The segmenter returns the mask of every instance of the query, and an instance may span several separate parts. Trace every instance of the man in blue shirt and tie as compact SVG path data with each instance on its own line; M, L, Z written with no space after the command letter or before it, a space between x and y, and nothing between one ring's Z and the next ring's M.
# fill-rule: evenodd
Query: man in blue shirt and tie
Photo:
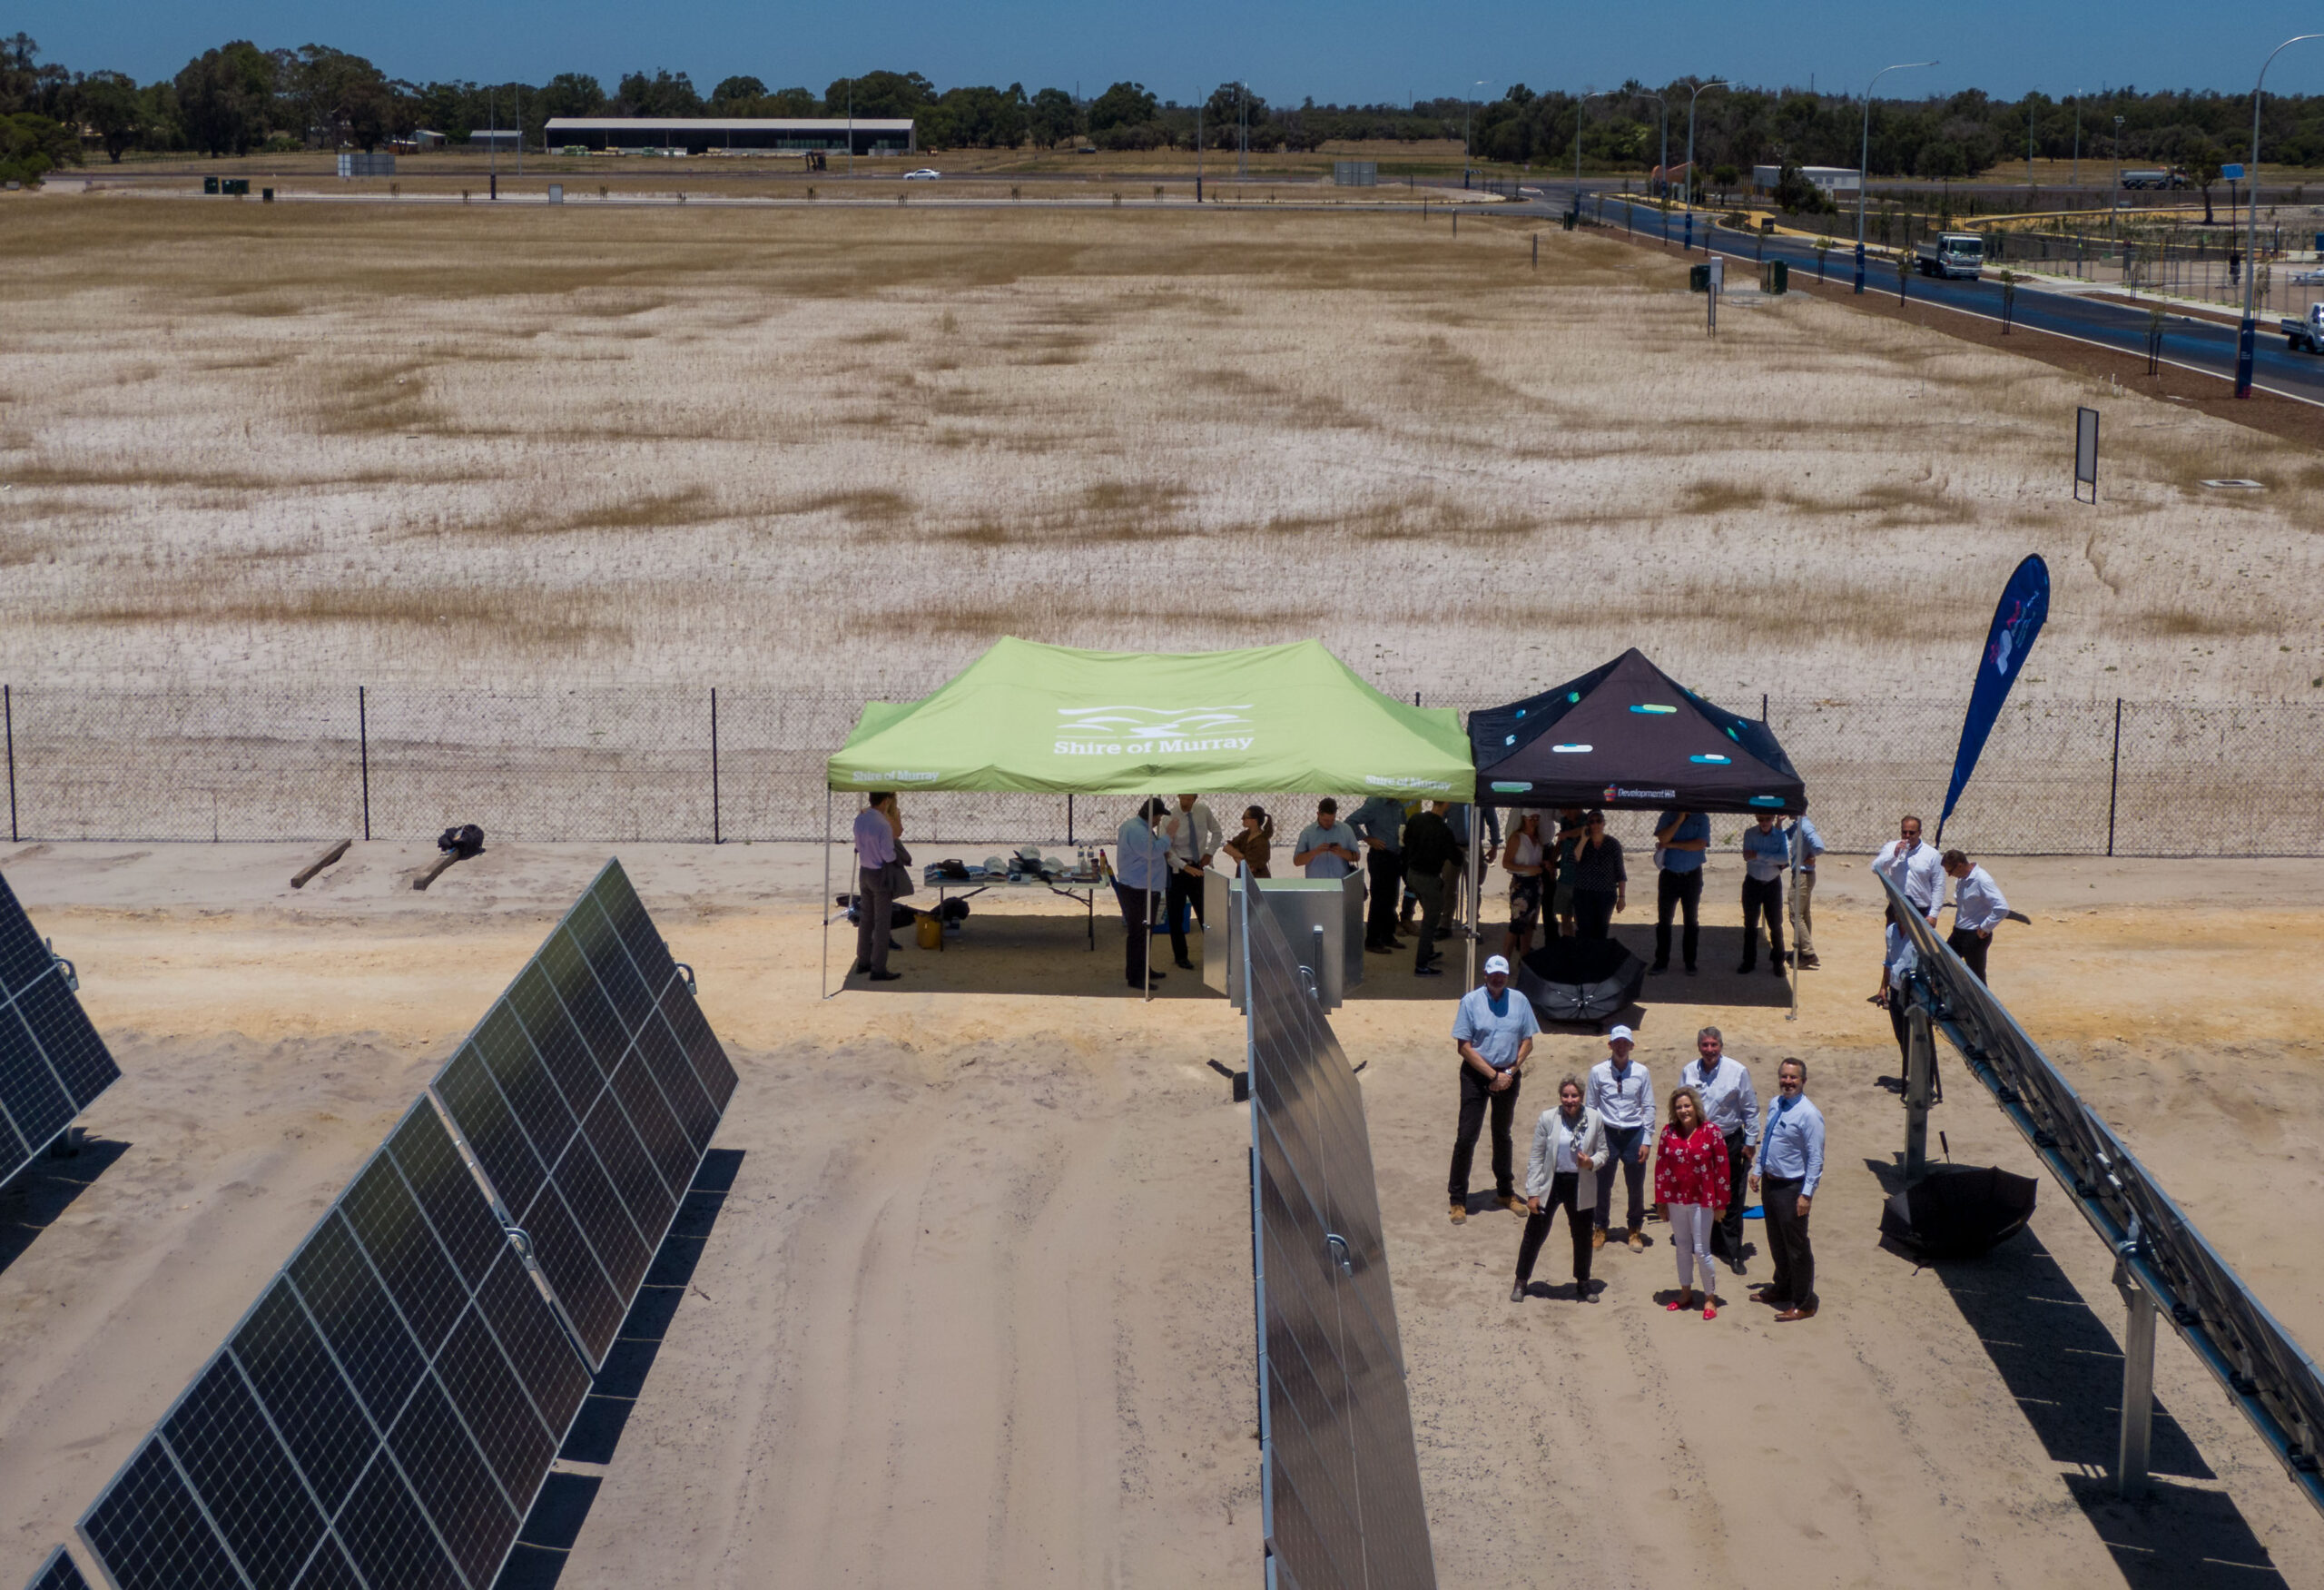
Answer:
M1655 957L1649 971L1658 973L1669 971L1674 908L1683 909L1682 957L1689 975L1697 973L1699 904L1703 883L1704 854L1709 843L1710 828L1708 815L1672 810L1662 813L1656 821L1655 841L1659 854Z
M1809 1210L1823 1170L1825 1123L1818 1109L1804 1096L1807 1067L1799 1058L1785 1058L1778 1070L1779 1096L1767 1112L1760 1148L1753 1166L1751 1186L1761 1193L1774 1264L1773 1279L1756 1299L1778 1309L1777 1322L1797 1322L1814 1318L1819 1303L1814 1288L1814 1262L1808 1232Z

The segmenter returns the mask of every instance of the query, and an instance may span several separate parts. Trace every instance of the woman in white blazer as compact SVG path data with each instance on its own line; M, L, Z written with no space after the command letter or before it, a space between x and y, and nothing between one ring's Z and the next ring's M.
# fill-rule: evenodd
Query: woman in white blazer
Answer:
M1605 1129L1599 1114L1584 1106L1582 1083L1570 1074L1558 1085L1559 1107L1542 1112L1535 1129L1525 1183L1529 1215L1521 1243L1512 1302L1521 1302L1557 1208L1566 1208L1573 1249L1573 1268L1578 1299L1595 1304L1597 1299L1590 1288L1592 1212L1597 1190L1596 1169L1606 1154Z

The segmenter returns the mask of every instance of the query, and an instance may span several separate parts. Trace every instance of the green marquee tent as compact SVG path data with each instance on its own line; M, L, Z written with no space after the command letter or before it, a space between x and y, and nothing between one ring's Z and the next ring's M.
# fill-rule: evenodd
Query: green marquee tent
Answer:
M921 702L867 704L860 725L826 767L831 789L1016 791L1059 794L1133 794L1223 789L1241 792L1389 793L1465 802L1473 798L1474 772L1467 736L1451 709L1423 709L1387 696L1361 679L1318 641L1193 654L1114 653L1064 647L1005 637L957 677Z

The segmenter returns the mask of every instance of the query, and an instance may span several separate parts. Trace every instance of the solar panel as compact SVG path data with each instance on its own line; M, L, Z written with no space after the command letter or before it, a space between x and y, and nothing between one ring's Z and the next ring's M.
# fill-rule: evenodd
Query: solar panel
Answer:
M376 1590L382 1585L488 1590L587 1391L590 1372L462 1157L435 1103L416 1103L80 1522L81 1536L119 1590Z
M1311 1590L1429 1590L1435 1579L1361 1090L1272 913L1251 904L1262 889L1246 879L1244 909L1253 1135L1254 1253L1261 1358L1263 1464L1262 1518L1271 1580Z
M75 1116L121 1073L84 1012L61 967L48 951L5 880L0 877L0 1183L5 1183L64 1131Z
M85 1578L62 1547L57 1547L28 1584L25 1590L89 1590Z
M734 1071L619 863L610 861L437 1077L431 1090L474 1156L511 1223L522 1230L592 1368L599 1367L701 1161L736 1083Z

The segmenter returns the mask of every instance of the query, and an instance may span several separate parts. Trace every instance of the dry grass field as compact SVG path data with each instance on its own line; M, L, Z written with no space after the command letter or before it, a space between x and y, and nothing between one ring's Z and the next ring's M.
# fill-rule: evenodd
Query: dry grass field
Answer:
M1634 641L1709 691L1910 692L1924 664L1955 664L1984 629L1992 591L2027 550L2048 557L2058 588L2034 689L2053 696L2313 697L2324 548L2304 507L2324 478L2313 451L2045 367L1813 301L1728 299L1714 341L1678 260L1512 218L1288 214L1251 208L1133 212L231 204L63 193L11 199L0 233L0 676L52 683L193 679L925 683L1004 632L1090 645L1179 649L1316 635L1387 686L1504 697L1593 665ZM2067 492L2073 408L2106 412L2103 503L2078 507ZM2257 478L2262 493L2208 492L2213 476Z

